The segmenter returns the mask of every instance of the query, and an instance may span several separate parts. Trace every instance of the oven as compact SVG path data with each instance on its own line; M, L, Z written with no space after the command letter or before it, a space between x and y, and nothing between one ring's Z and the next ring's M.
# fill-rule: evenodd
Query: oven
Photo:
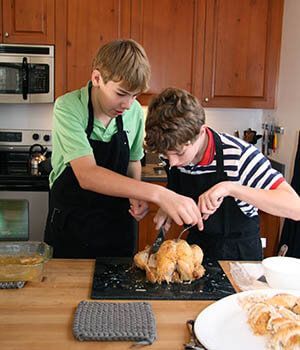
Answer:
M43 241L44 237L44 232L48 210L49 194L49 188L48 173L43 171L43 167L37 167L32 164L30 151L34 145L41 147L45 150L45 156L49 161L51 154L51 132L48 130L0 130L0 240L5 241L28 240Z

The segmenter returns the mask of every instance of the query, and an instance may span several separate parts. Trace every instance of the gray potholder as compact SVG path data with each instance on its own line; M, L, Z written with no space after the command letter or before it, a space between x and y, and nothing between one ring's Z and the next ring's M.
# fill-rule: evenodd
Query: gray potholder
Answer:
M75 314L73 325L73 333L76 338L81 341L89 340L108 341L135 341L142 345L152 344L156 337L156 325L154 315L150 304L146 302L130 302L122 303L100 302L81 301L77 307Z

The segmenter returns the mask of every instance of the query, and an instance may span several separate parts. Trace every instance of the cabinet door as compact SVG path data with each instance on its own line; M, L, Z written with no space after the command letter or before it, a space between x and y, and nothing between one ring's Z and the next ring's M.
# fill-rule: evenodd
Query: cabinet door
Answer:
M54 44L54 8L55 0L2 0L3 10L3 23L2 27L3 31L3 37L2 41L5 43L14 43L21 44L19 43L32 44Z
M280 218L264 212L260 211L259 210L260 224L260 229L261 237L266 239L266 247L264 250L264 257L268 257L272 256L277 255L278 246L279 242L280 228Z
M209 0L206 7L205 54L204 79L202 100L204 107L242 107L273 108L275 103L275 97L278 74L280 52L283 0Z
M85 85L90 78L92 67L92 61L98 50L102 45L112 40L122 37L129 37L130 33L129 31L130 17L129 12L130 8L130 4L129 0L90 0L87 2L80 0L62 0L57 5L56 13L57 15L57 63L59 63L56 73L57 83L56 96L65 92L80 88Z
M204 31L205 0L132 0L132 24L131 31L132 37L143 45L151 63L151 77L150 90L138 99L143 103L147 103L151 95L159 93L163 89L170 86L182 88L199 95L200 87L199 85L202 81L202 58Z
M158 208L155 204L149 203L149 211L147 215L139 222L139 228L138 249L139 251L144 249L148 245L152 245L154 242L158 233L155 227L153 220L154 217L157 212ZM171 228L166 234L166 239L170 239L177 238L179 233L184 228L181 226L176 225L178 224L173 223ZM164 186L167 184L163 182L152 182L158 185ZM186 236L182 237L185 238Z

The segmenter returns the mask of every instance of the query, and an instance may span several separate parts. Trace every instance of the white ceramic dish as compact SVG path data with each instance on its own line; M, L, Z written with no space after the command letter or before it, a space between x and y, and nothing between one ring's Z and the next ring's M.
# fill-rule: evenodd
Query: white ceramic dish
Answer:
M291 289L300 290L300 259L289 257L274 256L274 257L267 258L262 261L262 265L264 270L264 274L268 283L271 288L287 289Z
M267 338L263 336L255 336L248 325L246 312L242 309L237 300L247 295L252 295L254 294L271 296L282 292L300 296L300 291L290 290L284 290L267 289L263 290L255 290L238 293L224 298L210 305L200 313L196 319L194 327L195 333L200 342L209 350L266 350Z

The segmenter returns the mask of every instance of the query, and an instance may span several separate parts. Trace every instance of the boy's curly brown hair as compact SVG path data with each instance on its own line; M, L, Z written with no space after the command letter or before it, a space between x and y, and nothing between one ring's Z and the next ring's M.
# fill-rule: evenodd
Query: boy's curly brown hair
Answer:
M193 143L200 131L201 126L205 123L205 112L196 97L184 90L175 88L167 88L152 100L149 106L146 122L146 131L145 144L148 151L164 154L167 151L178 151L185 144L189 142Z

